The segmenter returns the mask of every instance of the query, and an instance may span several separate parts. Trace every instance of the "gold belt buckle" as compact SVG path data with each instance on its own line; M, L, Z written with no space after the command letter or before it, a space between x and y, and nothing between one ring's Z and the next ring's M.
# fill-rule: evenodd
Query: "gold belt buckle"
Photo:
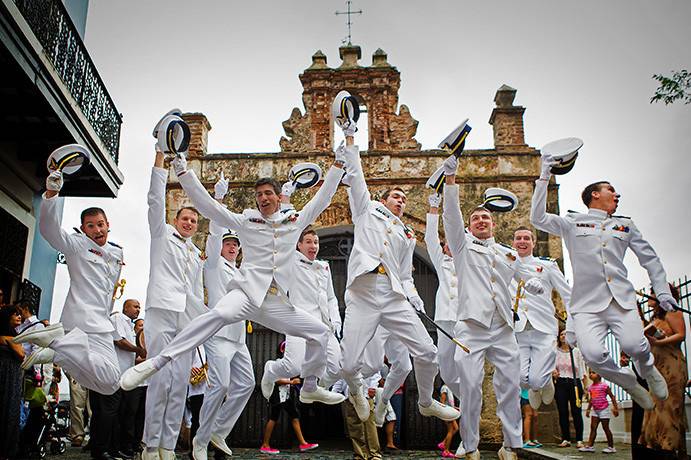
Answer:
M277 295L278 291L277 287L276 287L272 285L269 289L269 294L273 295Z
M385 275L386 274L386 270L384 266L381 263L377 268L377 273L381 275Z

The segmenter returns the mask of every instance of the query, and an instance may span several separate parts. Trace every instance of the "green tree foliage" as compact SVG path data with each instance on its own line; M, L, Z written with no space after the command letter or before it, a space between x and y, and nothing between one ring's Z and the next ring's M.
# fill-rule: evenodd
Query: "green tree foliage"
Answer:
M663 75L655 74L652 78L660 83L660 86L656 89L655 94L650 101L652 103L662 101L667 105L681 99L686 104L691 103L691 74L685 69L680 71L673 71L672 76L668 77Z

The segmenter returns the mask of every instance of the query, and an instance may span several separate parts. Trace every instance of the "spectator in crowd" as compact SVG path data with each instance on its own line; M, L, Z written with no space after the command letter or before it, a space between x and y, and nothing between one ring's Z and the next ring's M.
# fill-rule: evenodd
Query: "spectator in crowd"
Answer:
M566 331L562 330L557 337L557 345L556 366L552 376L556 379L555 388L555 399L558 411L562 440L558 447L570 447L571 439L569 419L569 409L570 409L576 436L576 447L580 448L584 446L583 441L583 422L580 402L585 400L583 389L585 385L585 365L581 354L578 348L571 348L566 341ZM576 392L578 390L578 402Z
M655 365L667 382L669 397L665 400L656 400L655 408L651 411L646 411L643 423L643 444L650 448L673 452L679 458L686 458L686 444L685 440L686 422L684 402L685 394L685 385L688 379L686 360L681 349L681 344L685 338L686 329L682 311L671 311L667 312L661 308L653 291L648 300L648 307L652 309L652 318L649 325L644 330L645 334L650 343L655 360ZM671 293L678 303L679 293L677 288L670 284Z
M115 328L115 334L118 339L114 341L115 349L121 373L134 366L136 357L144 354L143 350L136 344L136 338L133 323L139 316L141 307L139 301L135 299L128 299L123 303L122 312L111 313L111 320ZM139 445L134 436L134 421L137 408L135 390L129 391L119 389L120 397L118 412L115 416L118 422L117 436L115 442L117 451L122 459L132 458L134 454L134 449Z
M16 336L16 329L21 323L21 316L16 307L12 306L5 306L0 308L0 447L0 460L4 460L14 456L17 451L19 435L20 411L22 392L22 372L20 365L25 356L22 346L12 342L12 338Z
M373 410L374 406L370 400L371 407L370 416L364 423L360 420L350 399L346 399L342 404L342 408L348 437L350 438L354 453L353 460L381 460L382 457L375 419ZM345 395L349 395L348 386L345 380L341 379L334 384L332 391Z
M523 448L525 449L542 447L542 444L537 441L537 422L538 412L530 405L529 398L529 388L525 388L521 390L521 397L520 401L523 421L523 430L522 434L524 443Z
M270 441L273 430L279 418L282 411L285 411L291 419L291 424L299 443L299 448L301 452L312 450L318 447L318 444L307 442L303 436L300 421L300 416L297 404L299 397L299 393L297 386L301 384L301 379L296 377L291 379L280 379L275 382L274 390L269 400L270 407L271 406L269 419L265 427L263 441L259 449L261 453L272 454L277 454L281 451L270 446ZM285 351L285 340L279 344L278 351L279 356L283 355Z
M589 417L592 409L591 427L588 441L585 446L578 449L581 452L595 452L594 445L599 423L601 422L606 436L608 446L601 451L606 454L616 453L616 449L614 446L613 436L609 426L611 415L618 416L618 407L616 399L612 393L609 385L603 382L600 375L591 369L589 375L590 379L593 383L588 387L589 403L585 416ZM612 402L612 406L611 413L607 398L608 396Z
M131 391L131 398L134 412L133 429L133 438L134 442L132 449L135 454L142 452L142 443L145 415L145 408L147 385L148 384L144 383ZM144 320L140 318L134 321L134 330L136 338L135 343L140 350L142 354L135 357L135 363L138 364L146 359L146 347L144 335Z
M383 425L382 425L386 442L384 448L385 451L390 452L395 452L400 450L396 445L394 441L394 435L397 419L396 414L391 404L391 401L389 401L386 408ZM365 381L368 394L368 398L376 403L382 396L384 389L386 371L388 371L389 367L383 366L381 373L377 373ZM376 416L375 418L375 425L376 423Z
M45 325L34 315L33 307L29 301L20 300L16 305L17 310L20 314L22 319L21 325L16 328L17 335L25 331L33 330L44 329ZM26 342L22 344L26 358L29 356L40 349L38 345Z
M88 420L91 416L91 409L88 400L88 390L81 385L72 377L68 375L69 383L69 392L70 396L69 405L70 422L69 431L69 437L72 447L82 447L85 437L85 429L88 425Z
M452 421L446 422L447 428L447 433L445 437L437 446L442 452L440 456L447 458L455 458L455 454L451 450L451 443L455 435L459 430L457 419ZM440 390L440 403L453 407L457 407L453 393L447 385L443 384Z

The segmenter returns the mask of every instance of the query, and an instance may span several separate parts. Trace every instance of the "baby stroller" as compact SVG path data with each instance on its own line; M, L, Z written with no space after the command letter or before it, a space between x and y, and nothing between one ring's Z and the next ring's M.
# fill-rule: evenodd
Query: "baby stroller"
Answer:
M54 402L48 402L40 384L42 380L34 376L33 387L27 385L25 392L25 400L29 405L29 415L25 426L21 434L21 445L24 449L23 456L31 458L37 457L43 459L49 451L54 455L66 453L66 443L64 439L67 434L69 423L69 410L67 406Z

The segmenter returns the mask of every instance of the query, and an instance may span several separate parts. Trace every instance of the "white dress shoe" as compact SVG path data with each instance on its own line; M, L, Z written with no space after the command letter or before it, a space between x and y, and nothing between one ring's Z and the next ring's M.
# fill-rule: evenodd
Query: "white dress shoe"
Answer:
M530 405L533 409L538 410L542 403L542 396L540 392L540 391L529 389L528 392L528 397Z
M265 399L269 400L272 394L274 389L275 381L270 374L269 369L270 361L267 361L264 366L264 371L262 376L261 385L261 390L263 395Z
M473 451L465 454L465 456L466 460L480 460L481 458L481 456L479 450L478 451L477 449Z
M625 391L627 391L635 402L645 410L652 410L655 405L649 393L645 388L638 384L631 388L625 388Z
M143 383L158 371L153 365L153 361L149 359L137 365L126 370L121 376L119 380L119 385L123 390L128 391L132 390ZM161 460L166 460L162 458Z
M195 436L192 441L192 454L193 460L208 460L207 445L202 445L197 442L197 437Z
M30 355L26 357L21 364L21 368L25 370L29 369L31 366L41 364L51 363L54 361L55 353L53 349L47 348L39 348Z
M543 404L547 405L551 403L554 399L555 389L554 384L552 379L550 378L547 385L541 389L541 400Z
M649 386L650 390L655 397L660 400L666 400L668 397L668 389L667 384L664 378L656 367L652 367L652 372L645 378Z
M65 336L63 327L61 323L57 323L48 326L42 329L35 329L26 331L18 335L12 339L13 342L18 344L28 342L35 344L43 348L47 348L54 340Z
M383 402L383 398L378 398L374 408L375 420L375 425L378 427L382 427L384 423L387 410L387 404Z
M427 407L423 407L418 403L419 412L424 416L434 416L444 421L452 421L458 419L461 413L456 409L450 406L446 406L435 400L432 400L432 404Z
M221 436L217 434L212 434L210 441L213 446L221 451L228 456L232 456L232 451L227 444L225 439Z
M159 448L158 450L160 458L160 460L176 460L176 456L174 450Z
M369 403L363 394L359 391L354 394L350 394L348 398L353 405L357 415L359 419L363 422L367 421L370 416L370 407Z
M464 448L463 442L461 441L455 453L455 458L465 458L466 456L466 452Z
M502 446L498 452L498 456L500 460L518 460L517 454L515 451L511 450L512 451L507 451L505 447Z
M160 460L160 456L158 450L149 450L145 448L144 448L141 454L141 460Z
M345 396L339 393L333 392L320 387L317 387L315 391L305 391L303 387L300 392L300 396L299 398L302 403L309 404L315 402L320 402L329 405L339 404L345 400Z

